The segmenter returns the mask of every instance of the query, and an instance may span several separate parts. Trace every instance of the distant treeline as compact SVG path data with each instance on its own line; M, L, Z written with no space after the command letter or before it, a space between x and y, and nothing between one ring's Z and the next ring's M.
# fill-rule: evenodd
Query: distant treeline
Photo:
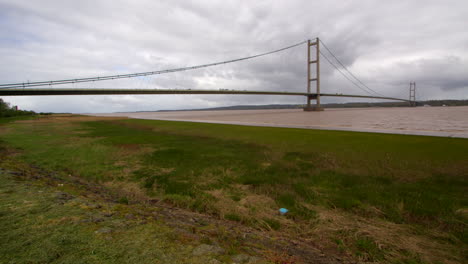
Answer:
M245 110L268 109L295 109L302 108L306 105L277 104L272 105L242 105L222 107L199 109L170 110L161 110L158 112L179 111L194 111L227 110ZM404 102L372 102L374 103L366 102L354 102L352 103L338 103L322 104L322 107L329 108L354 108L377 107L408 107L410 103ZM433 106L468 106L468 100L430 100L426 101L418 101L416 106L426 106L424 105Z
M23 116L33 115L37 114L33 111L17 110L17 107L13 106L10 106L10 104L6 102L2 101L4 100L0 98L0 118L6 117Z
M428 101L424 101L418 102L418 105L422 105L439 106L467 106L468 104L468 100L430 100Z
M333 104L324 104L323 106L327 108L348 108L357 107L355 108L364 107L407 107L410 105L406 102L378 102L374 103L362 102L357 102L355 103ZM468 105L468 100L430 100L426 101L419 101L415 104L418 106L422 106L426 105L431 106L464 106Z

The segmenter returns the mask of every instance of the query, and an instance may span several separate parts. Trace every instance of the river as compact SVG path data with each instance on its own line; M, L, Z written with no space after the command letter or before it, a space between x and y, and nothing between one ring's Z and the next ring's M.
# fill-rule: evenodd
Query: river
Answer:
M242 125L302 128L313 129L360 131L367 132L421 135L435 136L468 138L468 106L459 106L457 107L402 107L386 108L382 107L368 108L346 108L326 109L322 112L305 112L300 109L254 110L195 111L149 112L117 113L107 114L90 114L97 116L121 116L140 119L173 120L182 121L235 124Z

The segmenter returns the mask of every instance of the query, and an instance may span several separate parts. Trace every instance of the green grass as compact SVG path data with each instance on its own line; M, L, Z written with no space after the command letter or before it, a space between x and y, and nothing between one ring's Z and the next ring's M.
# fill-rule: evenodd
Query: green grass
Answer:
M0 120L0 125L9 123L22 120L29 120L38 118L38 116L36 115L27 115L29 116L24 116L6 117L1 117Z
M155 187L166 194L192 197L196 199L203 191L222 188L235 183L253 186L256 192L273 196L279 205L300 211L302 202L330 206L365 214L366 205L377 207L384 213L384 217L396 222L434 220L450 220L457 209L468 206L463 194L466 190L467 179L464 174L466 168L468 140L457 139L345 132L328 132L311 130L263 128L138 120L129 120L121 123L103 122L89 122L67 128L87 133L74 135L65 129L54 124L31 128L23 125L16 125L17 131L4 136L5 140L15 146L25 150L25 159L53 169L65 169L91 179L104 180L121 169L114 164L113 156L122 145L134 144L153 147L154 151L141 157L142 167L134 172L134 178L149 190ZM298 138L306 139L299 147L295 145ZM237 140L232 140L231 130L236 130ZM180 126L188 126L193 129L184 129ZM359 163L349 162L357 158ZM394 175L399 170L403 175ZM342 151L331 152L334 148ZM138 127L141 123L147 127ZM307 212L298 212L305 216ZM288 145L287 150L281 145ZM344 157L343 152L350 154ZM198 131L207 126L206 130ZM71 135L75 138L70 142Z
M117 150L109 145L97 144L93 144L93 140L87 140L76 137L72 134L63 133L63 129L50 125L40 125L42 126L32 127L29 133L6 136L5 138L21 143L15 145L27 151L29 155L25 155L26 160L40 164L45 167L54 170L62 170L98 181L102 179L106 174L110 174L111 169L117 169L112 166L112 161L106 158Z
M404 203L404 212L424 218L441 217L451 214L458 208L467 207L467 202L463 194L467 187L468 151L468 140L447 138L363 133L238 126L140 120L127 120L125 124L144 125L163 134L179 135L180 138L191 137L203 144L218 144L210 142L213 138L237 142L237 146L246 146L240 155L230 162L242 161L240 166L248 169L248 173L240 173L234 181L255 186L274 185L289 185L297 195L310 202L319 200L340 208L349 209L357 208L362 204L368 204L379 207L394 221L403 221L404 215L399 210L397 204ZM224 152L228 149L224 144L220 144L217 151ZM213 150L193 146L202 153ZM263 162L270 162L271 166L264 168L259 165ZM221 162L217 160L211 160L212 164ZM194 148L184 145L188 151ZM227 166L225 160L219 166ZM243 144L258 144L252 146Z
M468 140L464 139L366 133L259 127L144 120L90 121L89 122L29 124L11 124L2 139L10 145L23 150L23 159L47 168L71 173L97 182L115 180L138 183L151 196L160 197L179 206L218 215L220 209L216 204L217 198L210 193L214 190L224 190L233 202L240 202L245 195L254 194L270 197L276 204L275 211L282 206L290 210L287 217L295 221L314 221L318 213L311 207L337 208L363 217L376 218L400 224L408 224L428 230L435 229L451 234L464 244L468 243L466 219L456 213L458 209L468 208L467 188L468 174ZM376 255L374 259L381 259L380 255L372 251L372 243L364 240L356 242L361 251ZM261 219L273 229L282 228L277 215ZM240 215L232 212L226 219L240 221ZM122 154L127 146L137 146L134 152ZM127 167L135 168L124 176L121 172ZM236 190L239 185L248 187L248 191ZM138 151L138 147L150 149L146 152Z
M376 243L372 239L365 237L361 238L356 239L356 247L357 249L355 253L356 255L365 259L366 260L375 261L382 260L384 257L384 251L378 247Z
M281 226L281 223L274 219L266 218L262 219L263 222L265 227L268 229L279 230Z
M208 263L212 258L205 256L192 256L192 250L196 243L191 244L183 243L179 240L179 235L170 228L161 223L153 221L140 225L137 221L128 221L116 211L110 216L96 223L87 221L90 217L103 215L101 211L116 210L113 205L104 202L101 209L86 209L85 205L96 201L77 196L63 203L58 203L56 196L59 188L43 185L39 183L19 181L4 173L0 172L0 237L0 263ZM98 233L104 228L109 228L110 233Z
M224 217L225 219L233 221L241 222L242 219L240 215L236 214L226 214Z

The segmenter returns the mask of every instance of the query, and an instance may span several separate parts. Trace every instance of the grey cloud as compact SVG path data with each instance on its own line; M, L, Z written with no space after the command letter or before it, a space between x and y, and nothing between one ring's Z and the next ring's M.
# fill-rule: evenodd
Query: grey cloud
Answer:
M424 58L413 60L394 63L393 65L381 69L380 74L383 80L387 79L389 84L399 85L406 84L410 81L415 81L418 83L423 85L437 87L445 91L448 91L458 89L468 89L468 61L456 56L444 56L446 57L430 58ZM388 78L390 71L392 79Z
M373 1L310 1L302 0L280 1L241 1L237 0L215 1L155 1L145 0L128 2L123 0L81 1L53 1L0 0L0 55L1 59L0 83L93 76L165 69L206 63L251 55L319 36L350 70L373 89L388 96L407 97L409 81L417 81L420 96L426 98L467 98L468 36L464 34L468 12L468 4L462 0L389 2ZM79 87L106 87L215 89L219 88L257 90L304 91L306 86L305 67L305 45L284 52L250 61L193 71L111 82L85 84ZM30 97L3 98L8 101L43 111L104 112L142 110L193 108L239 104L301 103L305 98L246 96L185 96ZM351 84L322 58L322 91L333 93L366 93ZM326 98L328 102L342 101L338 98Z

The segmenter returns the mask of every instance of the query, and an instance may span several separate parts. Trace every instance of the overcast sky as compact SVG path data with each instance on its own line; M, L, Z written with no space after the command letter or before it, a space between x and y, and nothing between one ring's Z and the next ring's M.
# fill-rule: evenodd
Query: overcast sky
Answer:
M291 45L304 40L320 37L351 72L370 88L387 96L408 98L410 80L417 82L417 99L468 99L468 2L464 0L347 1L343 0L233 1L121 0L0 0L0 83L36 81L98 76L158 70L209 63L252 55ZM243 62L191 71L124 80L63 86L69 88L93 88L97 87L191 89L221 89L299 91L306 91L306 46L302 45L280 53ZM34 97L2 97L6 101L25 109L47 112L108 112L198 108L245 104L276 104L305 103L305 98L276 96L198 95L126 95L122 96L56 96ZM362 90L356 88L322 58L322 93L367 94ZM344 102L352 99L323 98L323 102Z

